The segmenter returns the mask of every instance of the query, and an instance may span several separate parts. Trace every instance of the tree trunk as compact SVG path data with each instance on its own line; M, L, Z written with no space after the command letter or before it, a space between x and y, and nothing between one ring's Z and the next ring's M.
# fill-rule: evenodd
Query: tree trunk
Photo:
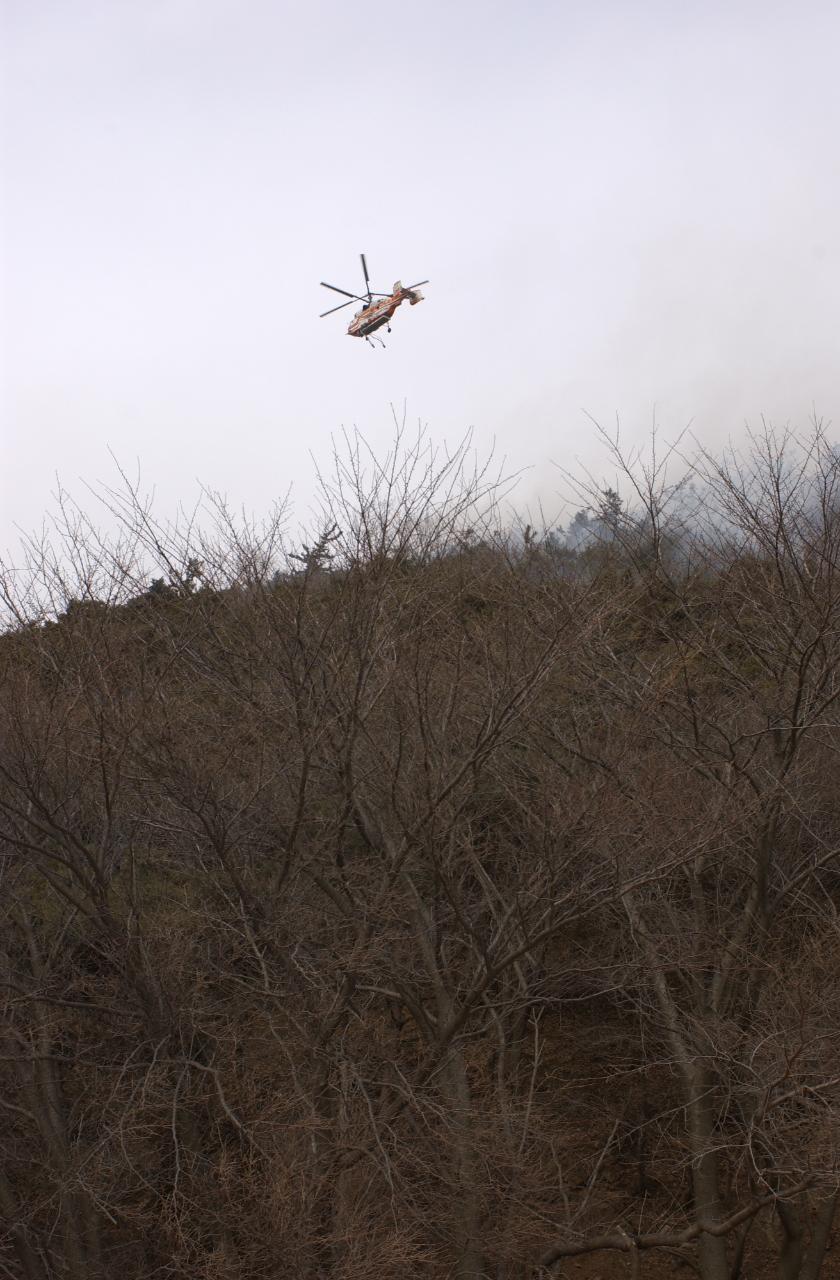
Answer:
M693 1097L690 1107L690 1124L692 1143L692 1182L695 1217L697 1221L715 1223L722 1218L720 1198L718 1157L713 1145L713 1119L711 1097L711 1082L706 1072L697 1071L693 1083ZM729 1280L725 1238L704 1233L700 1236L698 1250L702 1280Z
M840 1196L840 1192L836 1191L824 1199L815 1213L809 1244L798 1280L817 1280L821 1272L831 1229Z
M29 1241L26 1228L21 1221L20 1210L9 1180L4 1172L0 1171L0 1214L5 1221L14 1251L20 1264L22 1276L27 1280L46 1280L45 1274L41 1261Z
M783 1230L783 1240L780 1253L779 1264L780 1280L798 1280L804 1252L802 1231L800 1217L794 1205L779 1200L776 1205L777 1214Z
M483 1259L480 1244L480 1201L477 1190L477 1174L470 1111L470 1088L462 1052L458 1046L453 1046L445 1075L447 1100L451 1117L455 1183L458 1189L456 1244L456 1275L459 1280L481 1280L484 1275Z

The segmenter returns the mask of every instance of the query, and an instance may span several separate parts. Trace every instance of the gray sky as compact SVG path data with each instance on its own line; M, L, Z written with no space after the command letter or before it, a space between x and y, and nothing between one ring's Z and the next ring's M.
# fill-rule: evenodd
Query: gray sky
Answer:
M391 436L389 403L402 404L439 439L455 440L471 425L480 450L493 441L512 466L533 465L522 495L553 495L561 485L549 461L598 463L584 409L608 423L619 413L628 439L642 439L655 410L666 439L693 419L695 432L712 446L739 432L745 418L805 423L812 409L840 419L838 296L840 292L840 7L835 3L593 1L475 0L308 0L0 0L3 17L2 548L14 540L13 525L37 526L58 476L77 494L85 481L114 478L109 449L159 491L162 507L193 497L198 479L259 513L293 482L305 502L312 473L309 451L324 460L332 433L354 424L381 444ZM353 309L319 320L331 297L317 282L359 286L358 251L367 252L375 289L429 277L425 304L398 312L387 351L373 350L344 333Z

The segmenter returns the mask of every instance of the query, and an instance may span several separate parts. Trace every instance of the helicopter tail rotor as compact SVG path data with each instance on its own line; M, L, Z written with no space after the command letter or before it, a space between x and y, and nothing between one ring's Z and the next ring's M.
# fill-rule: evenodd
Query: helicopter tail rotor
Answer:
M419 302L424 300L424 296L419 290L419 285L429 283L425 280L404 288L400 282L396 282L394 288L394 292L401 292L402 296L408 299L412 307Z

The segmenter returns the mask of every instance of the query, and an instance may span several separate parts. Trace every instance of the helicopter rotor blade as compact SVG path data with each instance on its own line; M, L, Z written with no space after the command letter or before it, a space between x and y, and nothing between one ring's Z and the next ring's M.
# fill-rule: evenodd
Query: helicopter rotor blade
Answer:
M423 280L421 281L406 287L410 290L420 287L421 285L428 284L430 280Z
M360 255L367 291L367 295L369 299L373 296L371 292L368 270L364 253Z
M360 300L356 298L351 298L346 302L339 304L325 312L320 314L319 318L322 318L351 304L351 302Z
M362 301L364 301L364 298L322 281L321 286L330 289L343 295L351 299Z

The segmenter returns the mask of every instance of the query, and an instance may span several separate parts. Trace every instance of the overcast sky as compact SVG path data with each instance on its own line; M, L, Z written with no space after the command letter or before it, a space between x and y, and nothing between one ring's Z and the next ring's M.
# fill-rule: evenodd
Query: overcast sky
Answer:
M439 439L455 440L471 425L480 450L495 442L512 467L533 466L523 492L551 496L560 486L550 461L598 463L585 410L640 440L655 414L667 439L688 423L710 445L738 434L746 418L805 423L812 410L840 422L840 74L840 7L835 3L512 0L367 0L0 0L3 16L2 547L14 542L13 525L38 526L58 474L71 490L114 475L109 450L157 487L163 507L193 497L197 479L259 513L292 483L305 501L310 490L310 451L323 460L332 434L354 424L383 446L392 432L388 404L403 405ZM366 251L375 288L430 277L423 305L398 312L384 352L345 335L352 309L319 320L331 297L317 282L359 287L359 251Z

